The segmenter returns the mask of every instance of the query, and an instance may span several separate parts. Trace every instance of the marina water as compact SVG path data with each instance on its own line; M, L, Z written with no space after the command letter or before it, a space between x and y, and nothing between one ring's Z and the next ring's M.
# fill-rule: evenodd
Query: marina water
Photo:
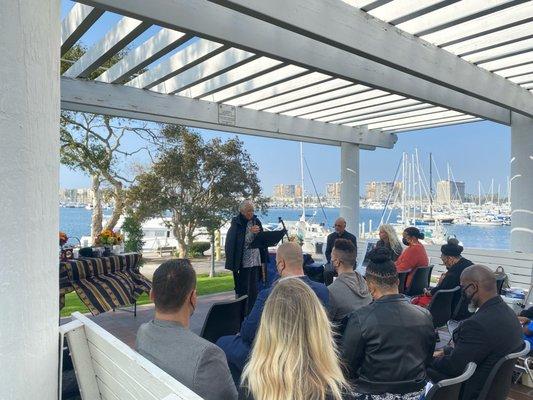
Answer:
M454 235L462 242L465 247L508 250L510 246L510 226L481 226L455 225L444 225L444 228L448 235ZM90 228L92 211L81 208L60 208L60 230L66 233L70 237L90 236ZM325 208L324 210L306 209L306 219L319 223L323 223L332 230L334 221L339 215L339 208ZM277 222L279 216L287 221L300 219L301 209L283 208L271 208L266 215L258 214L262 223ZM371 220L373 230L377 228L381 219L382 211L370 209L360 209L360 221L364 224L367 231ZM395 223L399 210L393 210L389 221ZM347 227L349 231L356 233L354 229Z

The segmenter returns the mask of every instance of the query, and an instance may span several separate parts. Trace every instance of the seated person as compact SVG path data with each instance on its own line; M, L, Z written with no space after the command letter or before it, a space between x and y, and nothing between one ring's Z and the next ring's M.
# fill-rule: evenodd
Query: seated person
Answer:
M344 218L338 217L334 224L334 229L336 230L327 236L327 243L325 252L326 262L324 266L324 283L328 286L332 283L335 273L333 266L331 264L331 256L334 245L337 239L345 239L351 241L355 247L357 252L357 240L355 236L346 230L346 222ZM356 264L354 264L353 269L356 269Z
M522 328L524 336L524 340L527 340L530 344L531 349L533 349L533 323L529 318L521 316L518 317L520 323L522 326Z
M497 293L495 274L487 267L480 265L474 265L465 269L460 277L462 291L466 301L479 310L474 315L463 321L453 333L454 347L436 353L436 357L428 370L428 374L433 382L461 375L469 362L475 362L477 366L475 373L462 387L460 400L473 400L477 398L491 370L498 360L506 355L521 350L523 346L522 330L517 318L512 310L501 298Z
M249 360L243 372L243 382L239 392L239 399L248 400L310 400L341 400L347 386L338 358L329 321L325 311L314 292L301 279L289 278L281 281L274 287L266 302L257 334Z
M463 247L459 245L459 241L455 238L449 238L446 244L441 246L441 259L447 270L440 278L437 285L433 288L425 290L425 295L418 297L413 303L423 306L427 306L435 294L440 290L446 290L453 289L460 285L460 278L461 274L465 269L473 264L470 260L463 258L461 255ZM468 312L468 304L463 301L457 314L453 319L460 320L467 318L472 314ZM459 295L452 301L452 312L454 311L461 299Z
M223 349L226 355L231 372L236 382L238 381L247 359L258 328L265 303L272 289L272 287L261 290L251 311L242 323L240 331L237 335L223 336L217 341L217 345ZM328 291L325 285L310 280L303 272L303 256L301 247L297 244L293 242L288 242L278 246L276 257L276 268L281 280L290 277L298 277L309 286L316 294L324 306L328 306Z
M197 300L196 289L196 274L188 259L175 259L162 263L154 273L150 297L155 305L155 316L153 320L140 326L137 333L136 350L142 355L200 396L204 399L211 400L227 399L232 400L237 398L237 391L231 376L224 353L220 348L195 334L189 330L189 320L195 309Z
M332 284L328 286L329 298L328 314L331 321L338 322L354 311L370 303L372 299L365 280L359 273L353 270L353 266L357 256L355 247L349 240L343 239L337 239L331 254L331 263L339 276Z
M376 243L375 247L378 248L383 247L387 248L390 252L391 256L391 260L395 262L401 254L403 250L402 246L394 229L395 228L388 224L384 224L379 227L379 239Z
M395 264L398 272L411 271L408 276L406 282L406 287L410 286L416 268L430 265L429 264L429 260L424 246L418 241L424 239L424 234L420 232L418 228L414 227L408 227L403 232L403 236L402 241L404 245L408 246L401 254L398 258Z
M343 337L342 353L352 382L357 393L355 399L373 400L378 399L418 399L423 391L426 379L426 366L432 359L436 338L430 313L423 308L410 304L407 298L398 293L399 278L394 263L390 260L388 249L376 249L367 268L365 277L374 302L356 311L350 316Z

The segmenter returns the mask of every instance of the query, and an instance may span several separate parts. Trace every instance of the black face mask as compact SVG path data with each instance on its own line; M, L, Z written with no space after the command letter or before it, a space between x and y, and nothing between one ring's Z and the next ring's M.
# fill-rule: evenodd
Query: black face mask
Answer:
M402 238L402 242L405 246L409 246L409 242L404 238Z

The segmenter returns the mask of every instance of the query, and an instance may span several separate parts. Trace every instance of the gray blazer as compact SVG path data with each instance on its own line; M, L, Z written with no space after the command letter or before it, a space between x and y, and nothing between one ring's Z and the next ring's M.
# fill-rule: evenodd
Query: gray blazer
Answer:
M136 350L142 355L200 396L206 400L237 400L237 391L229 370L225 354L220 348L195 334L176 322L157 320L153 320L141 325L137 333L136 344Z

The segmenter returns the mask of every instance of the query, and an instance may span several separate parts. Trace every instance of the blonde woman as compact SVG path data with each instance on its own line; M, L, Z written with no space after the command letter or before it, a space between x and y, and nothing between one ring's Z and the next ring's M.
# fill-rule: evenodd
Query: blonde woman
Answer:
M401 254L403 249L398 237L394 229L391 225L387 224L382 224L379 229L379 236L380 240L376 244L376 248L382 247L386 248L390 251L391 255L391 260L396 261Z
M341 400L348 387L342 371L334 342L330 323L324 309L316 295L304 282L296 278L284 278L277 283L266 302L250 359L243 372L239 400Z

